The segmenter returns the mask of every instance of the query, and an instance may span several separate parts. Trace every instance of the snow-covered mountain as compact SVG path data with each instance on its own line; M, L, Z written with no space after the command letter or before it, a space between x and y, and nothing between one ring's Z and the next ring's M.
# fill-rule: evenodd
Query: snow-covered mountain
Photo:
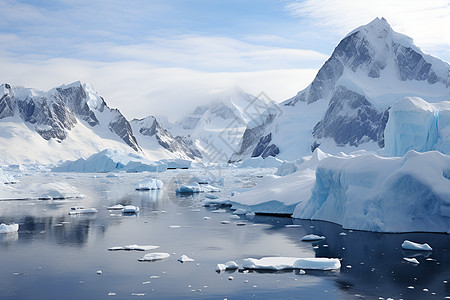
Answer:
M265 112L275 110L279 109L277 105L269 99L266 95L262 94L256 97L245 92L238 88L234 88L216 94L212 97L212 101L207 105L197 107L192 114L184 117L175 123L167 126L173 134L183 138L185 142L189 142L200 151L203 158L206 162L227 162L232 153L236 152L239 148L244 132L248 124L255 124L252 126L257 126L266 119Z
M60 160L76 159L82 157L86 157L108 148L121 150L125 152L134 152L146 154L148 159L155 160L170 158L183 158L192 156L191 151L180 146L172 143L165 147L160 144L146 145L152 147L144 149L139 145L130 123L118 109L110 108L101 96L89 84L78 82L58 87L46 92L24 87L12 87L8 84L0 84L0 150L2 155L0 162L5 164L18 163L54 163ZM169 135L164 129L158 127L159 132Z
M235 161L251 156L259 156L267 147L278 148L280 158L292 160L309 153L319 145L327 151L339 151L344 147L356 147L361 146L375 148L384 147L384 130L389 117L389 106L399 99L408 96L420 97L432 103L450 99L450 68L449 64L422 52L413 42L411 38L393 31L385 19L377 18L371 22L354 30L341 40L329 59L322 66L311 84L292 98L282 103L282 112L275 117L269 113L263 126L248 126L239 150L233 154L230 160Z
M151 152L152 150L162 148L176 155L177 157L194 160L202 157L200 152L187 140L179 136L175 137L159 123L157 119L151 115L143 119L133 119L130 123L134 133L139 143L144 150L144 152Z

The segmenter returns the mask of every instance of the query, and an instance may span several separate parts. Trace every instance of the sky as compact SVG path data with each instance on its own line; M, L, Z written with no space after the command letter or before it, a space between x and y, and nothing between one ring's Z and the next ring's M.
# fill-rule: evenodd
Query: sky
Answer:
M307 86L342 38L350 31L379 17L385 17L395 31L411 36L423 51L450 63L450 0L375 0L246 0L121 0L0 0L0 83L46 90L79 80L91 84L110 106L119 108L127 118L140 118L150 115L166 115L173 121L182 115L191 113L197 105L205 104L214 94L238 86L247 92L257 95L262 92L277 102L288 99Z

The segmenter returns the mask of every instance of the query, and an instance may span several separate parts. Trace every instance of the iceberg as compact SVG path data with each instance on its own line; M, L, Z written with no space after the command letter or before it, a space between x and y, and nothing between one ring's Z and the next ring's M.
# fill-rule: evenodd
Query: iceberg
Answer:
M147 190L155 190L162 189L163 187L163 183L161 180L157 179L146 179L138 183L137 187L136 185L136 190L144 191Z
M307 258L285 257L264 257L260 259L249 258L243 260L243 269L267 270L271 270L276 271L280 270L299 269L322 270L333 270L340 269L341 265L339 259L335 258Z
M239 168L249 168L247 167L256 168L277 168L284 163L283 162L283 161L279 159L272 156L268 156L268 157L264 159L261 157L253 157L246 159L241 162L237 164Z
M5 233L12 233L17 232L19 228L19 224L14 223L9 225L7 224L1 223L0 226L0 234Z
M143 157L134 153L128 153L110 149L106 149L91 156L86 159L82 158L75 161L67 161L51 169L54 172L75 172L98 173L118 171L135 172L142 172L146 171L151 172L159 172L167 170L167 164L160 162L156 162L150 161Z
M431 104L418 97L406 97L393 104L389 111L389 118L384 132L385 142L384 154L391 156L402 156L411 149L421 152L436 150L446 154L450 154L450 101L444 101Z
M295 209L293 216L297 218L329 221L340 224L345 228L379 232L410 232L415 231L438 232L449 232L450 228L450 157L436 151L421 153L412 150L402 157L382 157L373 154L355 157L330 157L321 161L316 171L316 178L310 199L298 205Z
M176 193L185 194L200 193L203 191L198 183L191 183L189 184L179 186L176 190Z

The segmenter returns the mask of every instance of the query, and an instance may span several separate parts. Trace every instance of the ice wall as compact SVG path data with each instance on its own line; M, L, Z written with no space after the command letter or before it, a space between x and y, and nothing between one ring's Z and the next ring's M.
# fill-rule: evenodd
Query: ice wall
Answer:
M450 154L450 102L446 101L432 104L418 97L406 97L393 104L389 112L389 117L384 134L385 140L384 154L390 156L402 156L411 149L421 152L434 150L438 150L446 154Z
M382 157L375 155L370 155L358 157L332 157L324 159L316 170L316 180L309 200L297 205L293 217L298 218L323 220L341 224L345 228L381 232L408 232L415 231L450 232L450 156L434 151L423 153L410 151L403 157Z

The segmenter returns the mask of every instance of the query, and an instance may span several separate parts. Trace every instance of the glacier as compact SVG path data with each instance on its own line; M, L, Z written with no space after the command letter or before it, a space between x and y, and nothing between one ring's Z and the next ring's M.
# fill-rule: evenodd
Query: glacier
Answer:
M419 97L406 97L393 104L389 111L389 119L386 126L385 133L385 143L384 154L388 156L402 156L408 151L412 149L421 152L436 150L446 154L450 154L450 101L444 101L436 103L430 103Z

